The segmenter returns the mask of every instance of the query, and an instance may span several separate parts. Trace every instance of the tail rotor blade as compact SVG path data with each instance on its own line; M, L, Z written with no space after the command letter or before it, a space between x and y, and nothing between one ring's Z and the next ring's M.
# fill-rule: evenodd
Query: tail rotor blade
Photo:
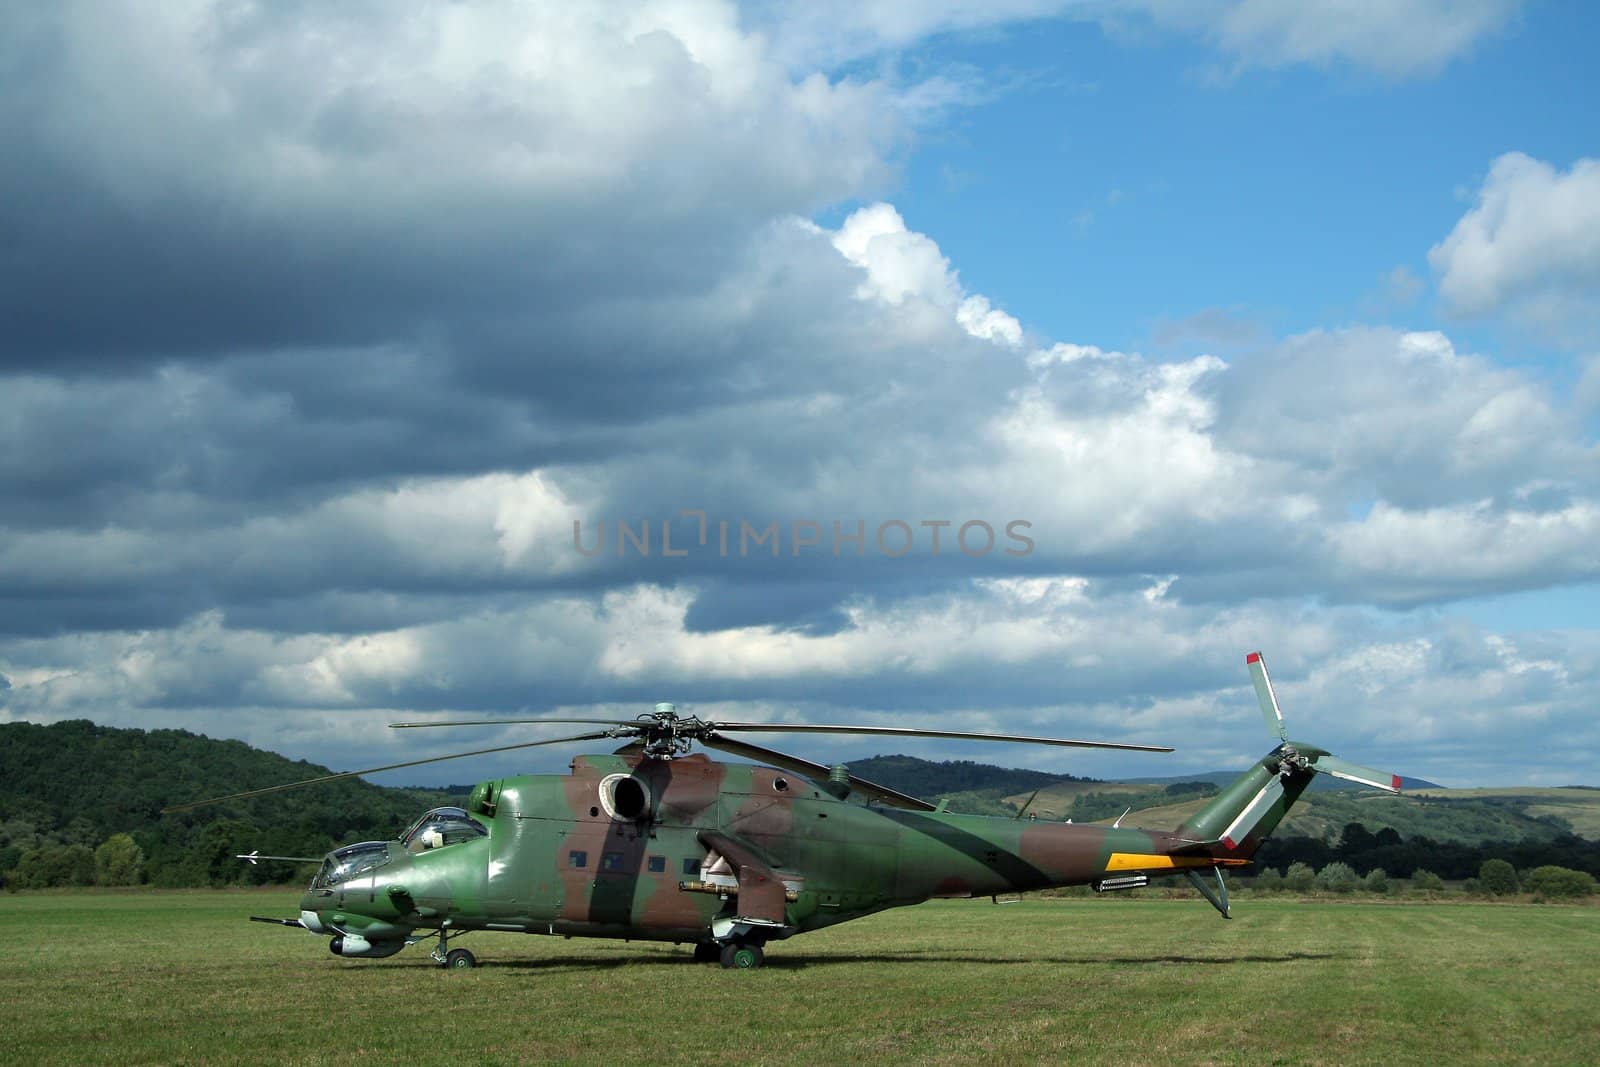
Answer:
M1230 850L1235 849L1246 839L1262 818L1285 793L1281 779L1274 774L1262 787L1246 807L1238 814L1221 835L1223 844Z
M1351 763L1330 755L1317 757L1312 765L1315 770L1329 774L1342 779L1397 794L1401 792L1401 780L1400 776Z
M1282 741L1288 741L1288 736L1283 717L1274 693L1262 654L1258 650L1248 654L1247 661L1262 712L1270 734Z

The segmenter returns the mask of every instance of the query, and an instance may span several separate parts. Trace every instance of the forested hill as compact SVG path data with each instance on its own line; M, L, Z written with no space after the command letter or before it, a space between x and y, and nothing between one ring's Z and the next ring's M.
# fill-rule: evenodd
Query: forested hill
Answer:
M340 843L393 837L428 807L449 801L450 791L391 789L352 779L162 817L164 806L333 773L307 761L296 761L231 740L218 740L179 730L116 729L77 719L45 726L27 723L0 724L0 878L15 870L29 851L76 848L71 856L52 852L52 864L84 864L83 850L94 850L116 833L130 834L143 853L143 878L158 885L195 885L240 879L263 881L292 877L295 869L282 863L250 868L231 856L253 850L279 855L319 856Z

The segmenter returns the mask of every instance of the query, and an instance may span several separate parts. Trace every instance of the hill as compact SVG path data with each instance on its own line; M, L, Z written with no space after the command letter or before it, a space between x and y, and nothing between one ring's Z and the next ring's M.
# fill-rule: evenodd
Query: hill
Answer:
M1002 767L970 761L934 761L898 754L874 757L849 763L850 770L864 779L922 798L949 800L951 809L975 814L1013 815L1033 790L1063 789L1100 784L1096 780L1033 770ZM1014 805L1005 801L1012 793L1021 795Z
M354 779L167 816L159 814L163 806L333 773L324 767L259 750L239 741L218 740L180 730L115 729L76 719L46 726L20 722L0 725L0 876L18 866L24 853L47 847L93 849L114 833L130 833L143 852L145 876L157 885L190 885L236 881L278 881L294 876L294 865L275 863L252 868L231 858L236 853L256 849L269 854L319 856L340 843L393 837L426 808L448 802L451 794L439 790L391 789Z

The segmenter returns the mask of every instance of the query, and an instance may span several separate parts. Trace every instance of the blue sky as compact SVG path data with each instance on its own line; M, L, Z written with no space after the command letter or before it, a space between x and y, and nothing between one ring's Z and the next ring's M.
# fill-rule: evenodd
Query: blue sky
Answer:
M988 759L1113 778L1240 766L1265 750L1243 655L1264 650L1295 732L1350 759L1453 785L1600 782L1600 130L1591 55L1600 14L1580 3L1090 0L878 2L360 3L308 9L195 2L181 5L67 3L0 14L0 233L0 601L0 718L197 729L347 769L417 758L442 741L387 730L392 720L538 714L629 717L664 699L706 716L1021 731L1176 745L1170 758L929 744L916 755ZM566 762L555 749L389 774L385 781L456 781ZM1026 522L1027 552L960 552L952 536ZM881 746L819 739L799 747L819 761L870 755ZM652 525L654 552L617 552L616 521ZM738 554L737 531L777 523L780 547ZM463 733L463 750L529 738L527 727ZM573 526L614 535L603 554L576 551ZM860 523L863 550L830 552L828 533ZM874 543L888 522L914 535L904 555Z
M1472 347L1492 343L1500 359L1546 359L1546 347L1517 331L1440 315L1432 298L1426 252L1449 232L1495 157L1514 150L1566 167L1595 150L1600 118L1585 102L1596 90L1590 46L1600 32L1600 12L1585 4L1538 6L1432 76L1392 78L1343 63L1325 68L1249 69L1219 76L1216 52L1187 39L1147 34L1120 44L1094 24L1048 20L977 35L942 36L901 61L909 67L970 68L993 98L956 111L918 144L890 197L913 227L934 235L971 290L992 295L1026 323L1048 334L1111 348L1148 350L1161 323L1220 308L1281 334L1354 321L1381 321L1416 329L1449 327ZM1395 268L1405 268L1425 286L1414 302L1390 300L1383 282Z

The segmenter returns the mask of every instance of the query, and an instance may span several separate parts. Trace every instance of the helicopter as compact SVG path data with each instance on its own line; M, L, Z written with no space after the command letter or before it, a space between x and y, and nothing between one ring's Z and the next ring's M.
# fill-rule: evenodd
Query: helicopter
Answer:
M1100 892L1136 889L1159 877L1184 876L1225 919L1231 914L1223 870L1244 866L1319 772L1396 794L1402 780L1334 757L1321 748L1290 740L1263 657L1252 651L1246 662L1275 747L1174 830L1143 829L1031 819L960 814L856 775L746 741L737 734L767 732L924 737L1163 752L1166 746L894 727L722 722L682 715L668 702L633 720L540 718L390 724L397 729L552 722L598 726L589 732L324 776L167 808L171 812L348 777L468 756L566 743L626 739L612 754L576 756L567 775L514 775L477 783L465 806L430 809L395 840L352 843L319 858L243 855L242 860L287 859L319 863L295 918L250 917L327 936L331 953L349 959L384 959L419 941L437 939L430 958L446 968L474 968L474 953L451 943L475 930L692 943L696 960L739 970L762 966L766 944L930 898L975 897L1085 884ZM760 763L721 763L690 749L696 743Z

